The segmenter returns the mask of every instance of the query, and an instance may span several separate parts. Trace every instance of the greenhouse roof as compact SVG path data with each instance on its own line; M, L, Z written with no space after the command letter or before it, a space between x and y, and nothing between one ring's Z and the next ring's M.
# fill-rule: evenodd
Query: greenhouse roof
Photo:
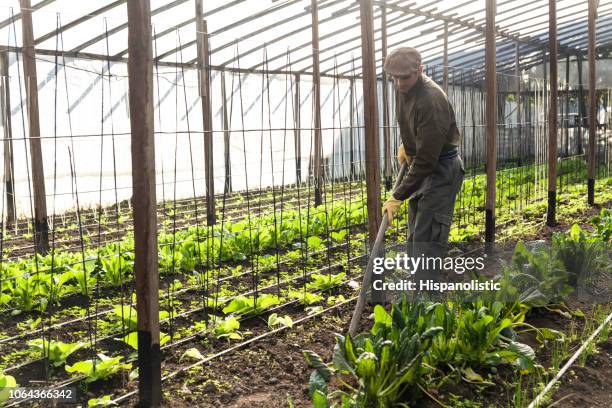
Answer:
M309 0L205 0L203 13L209 34L211 66L235 69L305 72L312 72L311 12ZM418 0L396 1L374 1L375 36L378 72L382 68L381 8L386 5L388 49L403 45L414 46L421 51L425 62L440 64L443 52L445 26L448 33L448 53L450 66L480 68L484 67L484 46L485 12L483 1ZM126 0L102 1L44 0L32 3L35 44L39 55L64 55L69 57L121 61L127 59L127 25ZM499 0L497 6L497 55L498 71L514 69L515 51L518 45L522 67L540 63L548 47L548 0ZM318 7L321 73L325 74L360 75L361 52L359 4L353 0L319 0ZM151 7L155 56L160 65L196 64L195 0L151 0ZM558 51L562 55L574 55L587 53L587 1L559 0L557 6ZM22 43L19 0L1 0L0 5L0 37L5 46L19 51ZM597 6L597 46L600 52L608 52L612 41L612 0L600 0Z

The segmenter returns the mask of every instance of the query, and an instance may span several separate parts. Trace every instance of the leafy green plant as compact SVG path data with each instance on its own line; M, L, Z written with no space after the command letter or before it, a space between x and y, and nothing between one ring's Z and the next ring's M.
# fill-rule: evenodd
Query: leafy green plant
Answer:
M307 244L309 249L314 252L318 251L323 248L323 240L317 236L312 236L307 238Z
M342 230L338 231L335 231L330 233L331 238L335 241L339 242L344 240L347 235L348 231L346 230Z
M122 341L131 347L135 350L138 350L138 332L130 332L121 339L121 341ZM162 332L160 332L160 346L162 346L167 343L171 340L170 336Z
M472 304L474 307L461 308L457 318L456 345L456 360L469 366L493 366L505 363L515 364L523 371L528 372L534 368L535 353L528 345L504 338L501 333L514 324L511 318L499 318L503 307L503 303L495 302L492 310L478 303Z
M593 235L599 238L604 242L609 242L612 238L612 209L607 209L603 208L598 216L592 217L590 221L594 225L596 229Z
M99 398L89 399L88 402L88 407L101 407L116 406L116 404L112 402L112 398L111 395L106 395L104 396Z
M252 296L239 296L232 300L227 306L223 308L223 313L227 314L234 313L238 315L247 315L251 316L260 314L273 306L280 304L281 300L278 296L271 294L260 294L256 299Z
M36 274L32 275L26 273L21 276L14 279L14 287L12 293L12 298L18 309L13 313L18 313L22 311L28 312L34 310L45 311L48 302L46 298L41 298L42 293L38 278Z
M77 286L78 290L81 294L86 296L91 295L92 291L96 284L97 280L93 275L96 273L96 264L95 260L86 260L85 263L85 269L83 269L83 264L81 261L73 266L68 266L69 270L72 271L73 276L77 282Z
M316 293L312 293L308 291L300 290L290 290L287 295L291 299L296 299L302 304L307 306L319 302L323 300L323 296Z
M74 287L68 284L73 279L74 275L72 271L67 271L60 274L46 274L40 273L38 277L40 294L45 298L48 303L59 304L59 299L63 296L74 291Z
M104 380L121 370L129 370L133 367L131 363L122 363L123 356L109 357L101 353L94 359L90 360L80 361L72 365L66 365L65 368L66 372L71 373L79 373L86 376L85 383L91 383L100 380Z
M555 255L553 251L543 248L537 249L532 252L527 249L521 240L516 244L512 258L511 273L513 283L524 302L525 301L534 306L543 306L549 303L561 300L573 291L572 287L568 285L568 274L564 267L563 263Z
M42 351L44 356L46 356L49 361L55 368L65 364L67 358L73 353L86 345L84 342L69 343L65 343L58 341L42 339L36 339L28 342L28 345L34 349Z
M239 340L243 338L243 334L238 330L240 327L240 323L234 316L229 316L229 317L222 319L217 318L213 325L213 333L217 339L226 338L235 340Z
M293 325L293 321L290 316L286 315L282 317L277 314L278 313L272 313L268 318L268 327L272 329L278 326L286 327L291 328Z
M125 282L127 277L132 272L132 262L125 260L122 255L113 254L106 257L99 257L100 266L99 270L100 270L105 281L112 286L116 287L121 285Z
M339 399L342 407L390 407L395 405L401 397L405 400L411 399L407 394L411 392L413 397L418 394L419 384L423 381L423 377L430 369L421 364L432 338L443 328L437 327L426 327L424 321L419 318L424 311L423 307L404 304L394 306L390 316L379 304L375 308L375 323L370 333L362 334L355 337L336 335L336 345L331 363L326 365L317 354L311 351L304 351L305 358L315 369L310 378L310 393L314 406L328 406L332 401ZM328 383L334 375L343 387L328 395ZM396 313L409 312L399 317ZM352 380L343 377L350 376Z
M7 401L10 397L10 388L14 388L20 386L16 382L14 377L4 373L2 369L0 369L0 405Z
M135 309L128 305L114 305L113 314L118 317L122 323L121 327L117 329L127 332L128 333L119 340L124 342L131 347L136 350L138 349L137 322L137 313ZM165 344L171 339L170 336L160 331L160 346ZM167 311L159 311L159 318L160 321L168 318L169 314Z
M172 244L160 246L158 253L158 260L160 268L160 273L170 273L174 271L178 271L180 267L181 263L183 259L183 254Z
M342 272L336 274L323 274L311 273L311 282L307 283L306 286L309 289L320 291L325 290L339 286L342 282L346 280L346 273Z
M553 248L556 257L560 259L566 269L570 274L568 280L571 285L575 285L578 283L583 283L588 280L598 271L609 269L610 263L606 249L606 243L602 241L599 235L589 236L575 223L567 233L555 233L552 238Z
M251 333L249 332L243 332L239 331L240 325L240 321L233 316L229 316L225 318L221 318L211 314L209 322L204 321L196 322L194 326L195 331L202 332L210 332L218 339L226 338L232 340L238 340L242 339L244 335Z

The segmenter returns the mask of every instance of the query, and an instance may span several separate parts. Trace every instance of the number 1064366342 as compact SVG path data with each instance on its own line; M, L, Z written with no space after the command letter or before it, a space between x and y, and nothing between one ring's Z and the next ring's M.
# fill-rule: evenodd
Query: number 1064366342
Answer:
M72 387L54 388L44 388L16 387L8 390L9 397L9 401L15 401L13 402L29 400L33 401L76 402L76 388Z

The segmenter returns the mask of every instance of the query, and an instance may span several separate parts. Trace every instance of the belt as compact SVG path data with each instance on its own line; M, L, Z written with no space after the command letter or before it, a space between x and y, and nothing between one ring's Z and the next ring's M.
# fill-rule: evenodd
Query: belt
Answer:
M439 156L439 160L444 160L456 157L458 154L458 150L459 149L455 148L444 153Z

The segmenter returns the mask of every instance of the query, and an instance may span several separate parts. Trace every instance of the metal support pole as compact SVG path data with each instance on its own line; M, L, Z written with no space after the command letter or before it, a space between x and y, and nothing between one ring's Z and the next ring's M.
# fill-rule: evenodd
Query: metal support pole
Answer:
M383 137L384 159L384 178L386 191L389 191L392 187L392 170L391 153L389 119L389 107L388 84L388 78L386 72L382 69L382 91L383 113ZM386 58L387 54L387 11L384 2L381 6L381 33L382 47L381 51L383 62Z
M195 0L197 56L199 76L200 93L202 108L203 125L204 135L204 150L206 193L207 217L207 224L211 225L216 224L214 184L214 164L212 120L210 77L209 42L206 22L203 18L203 13L202 0Z
M549 124L548 131L548 196L547 219L547 226L553 226L556 224L556 181L557 141L558 136L557 117L557 92L558 80L557 49L556 5L556 0L549 0L549 60L550 82L550 99L548 115L548 120Z
M314 154L314 166L313 170L314 178L314 205L317 206L322 203L322 182L321 171L322 149L321 118L320 83L319 45L318 14L317 0L311 0L312 34L313 75L314 97Z
M154 135L153 71L150 0L131 0L127 2L129 59L128 64L129 86L129 100L131 132L132 177L134 200L133 205L135 261L134 265L136 294L138 341L139 407L159 407L161 403L161 372L158 293L159 281L157 258L157 230Z
M361 34L364 113L365 147L367 202L369 242L373 246L381 221L380 188L380 168L376 86L375 57L373 27L372 0L360 0Z
M596 31L595 21L596 17L596 0L588 0L588 81L589 87L589 115L588 119L589 129L589 143L588 166L588 203L594 206L594 187L595 183L596 155L596 73L595 51Z
M0 100L2 115L2 121L4 132L4 164L5 184L7 208L7 216L5 226L6 228L17 221L16 204L14 190L14 173L13 150L11 114L10 92L10 88L8 70L8 52L2 52L0 55L0 77L2 88L0 92Z
M29 137L34 203L33 226L35 233L35 243L37 251L42 254L47 253L49 249L45 183L40 133L37 75L32 20L32 11L30 0L20 0L20 4L22 17L23 67L25 83L27 104Z
M496 13L496 0L486 0L486 21L485 62L486 70L485 75L486 97L486 151L487 155L486 166L487 185L485 209L485 240L488 252L492 252L495 239L495 209L496 187L496 142L497 98L496 63L495 25Z
M295 84L294 115L294 121L295 125L294 134L294 150L295 154L296 174L296 184L299 186L301 183L301 175L302 171L301 158L301 108L300 81L300 75L296 73L295 78Z

